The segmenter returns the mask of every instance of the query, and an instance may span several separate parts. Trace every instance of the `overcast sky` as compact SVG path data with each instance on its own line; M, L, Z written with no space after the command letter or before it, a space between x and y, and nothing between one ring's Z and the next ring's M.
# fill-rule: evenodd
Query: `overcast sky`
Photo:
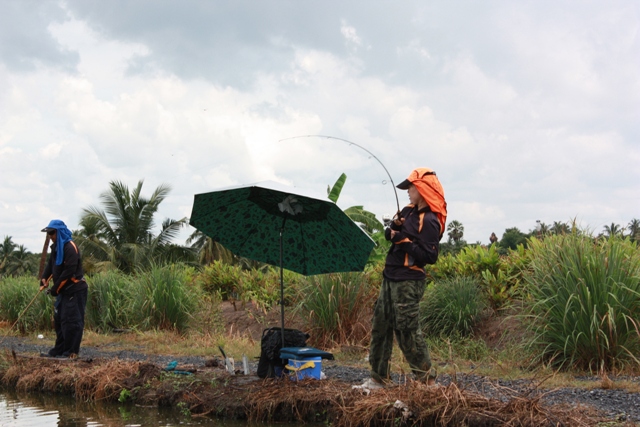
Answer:
M268 1L2 0L0 10L0 237L8 236L38 253L45 238L39 230L55 217L76 230L83 207L100 206L100 195L116 179L131 187L144 180L143 195L149 196L162 183L173 187L156 219L189 217L194 194L229 186L272 180L321 193L344 172L348 178L338 204L342 209L358 204L380 216L396 212L395 193L384 168L365 151L338 140L309 137L280 141L294 136L322 134L349 140L369 150L382 162L397 185L414 167L433 167L445 187L450 219L464 224L466 241L488 243L492 231L499 236L510 226L527 233L540 220L547 223L574 220L598 233L611 222L623 225L640 216L640 4L636 1L547 1ZM401 206L409 201L405 191L397 190Z

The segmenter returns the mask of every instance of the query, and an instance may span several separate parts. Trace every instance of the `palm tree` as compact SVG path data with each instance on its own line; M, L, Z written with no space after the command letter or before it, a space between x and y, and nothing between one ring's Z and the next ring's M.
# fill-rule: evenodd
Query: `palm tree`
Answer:
M640 238L640 220L635 218L629 222L627 228L629 231L629 236L631 241L638 241Z
M153 234L154 218L160 204L169 193L171 187L164 185L157 187L148 199L141 195L143 180L131 191L123 182L113 181L109 183L109 189L100 195L105 210L93 206L83 209L80 223L83 228L79 233L83 250L98 260L103 265L110 265L123 271L131 273L137 269L147 267L154 263L166 263L180 261L190 262L195 260L195 252L190 248L174 245L171 241L187 223L187 219L176 220L166 219L158 236Z
M625 229L618 224L612 223L611 224L610 226L605 225L604 228L604 236L610 238L618 235L622 235Z
M464 233L464 226L458 220L453 220L448 224L447 229L448 234L450 243L452 240L456 245L462 240Z
M4 275L7 267L11 259L13 253L17 245L12 241L12 236L5 236L3 242L0 246L0 275Z
M35 272L34 259L31 252L28 251L24 245L19 245L11 254L4 267L4 271L7 275L14 276L19 276Z
M211 264L214 261L219 260L228 264L232 264L234 260L234 254L219 243L215 241L205 234L198 230L197 230L189 236L186 242L189 245L199 254L199 260L200 264L205 265Z
M550 232L556 235L568 234L570 232L570 228L568 224L563 222L554 221L554 222L550 229Z

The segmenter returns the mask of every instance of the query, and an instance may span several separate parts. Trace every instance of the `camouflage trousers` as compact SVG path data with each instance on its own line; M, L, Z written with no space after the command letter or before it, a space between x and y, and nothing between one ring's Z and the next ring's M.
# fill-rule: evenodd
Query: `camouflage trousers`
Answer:
M416 378L423 381L427 379L431 370L431 362L428 348L421 331L419 316L419 303L424 293L425 287L425 280L395 282L383 279L379 296L375 304L372 325L369 360L371 367L371 377L380 382L388 381L390 376L390 362L395 334L398 344L410 366Z

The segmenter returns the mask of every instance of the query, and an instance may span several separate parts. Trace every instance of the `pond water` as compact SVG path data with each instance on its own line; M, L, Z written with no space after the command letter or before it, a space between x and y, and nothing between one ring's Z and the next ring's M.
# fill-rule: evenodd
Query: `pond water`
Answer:
M221 421L208 418L192 418L183 415L174 409L153 407L142 407L131 405L121 405L110 403L87 403L77 402L71 397L46 394L17 394L13 392L0 390L0 427L20 427L35 426L40 427L139 426L199 426L230 427L247 427L246 423L234 421Z

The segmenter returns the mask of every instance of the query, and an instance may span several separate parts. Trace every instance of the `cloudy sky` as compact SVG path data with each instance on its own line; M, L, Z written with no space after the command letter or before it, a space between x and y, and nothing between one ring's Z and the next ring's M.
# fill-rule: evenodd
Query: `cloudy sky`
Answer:
M83 208L100 204L100 194L116 179L131 187L144 180L143 194L149 196L158 185L169 184L173 189L160 208L158 219L189 217L194 195L223 187L272 180L321 193L344 172L349 177L338 203L343 209L358 204L380 216L396 212L395 192L379 158L397 184L415 167L427 166L436 170L446 192L450 219L463 222L466 241L487 243L492 231L499 236L511 226L528 233L539 220L546 222L574 220L598 233L611 222L623 225L640 216L640 3L634 0L586 1L543 0L501 1L270 1L2 0L0 7L0 235L39 253L44 239L39 230L55 217L76 229ZM303 135L327 135L352 141L375 155L336 139L309 137L281 140ZM408 201L406 192L397 190L401 206Z

